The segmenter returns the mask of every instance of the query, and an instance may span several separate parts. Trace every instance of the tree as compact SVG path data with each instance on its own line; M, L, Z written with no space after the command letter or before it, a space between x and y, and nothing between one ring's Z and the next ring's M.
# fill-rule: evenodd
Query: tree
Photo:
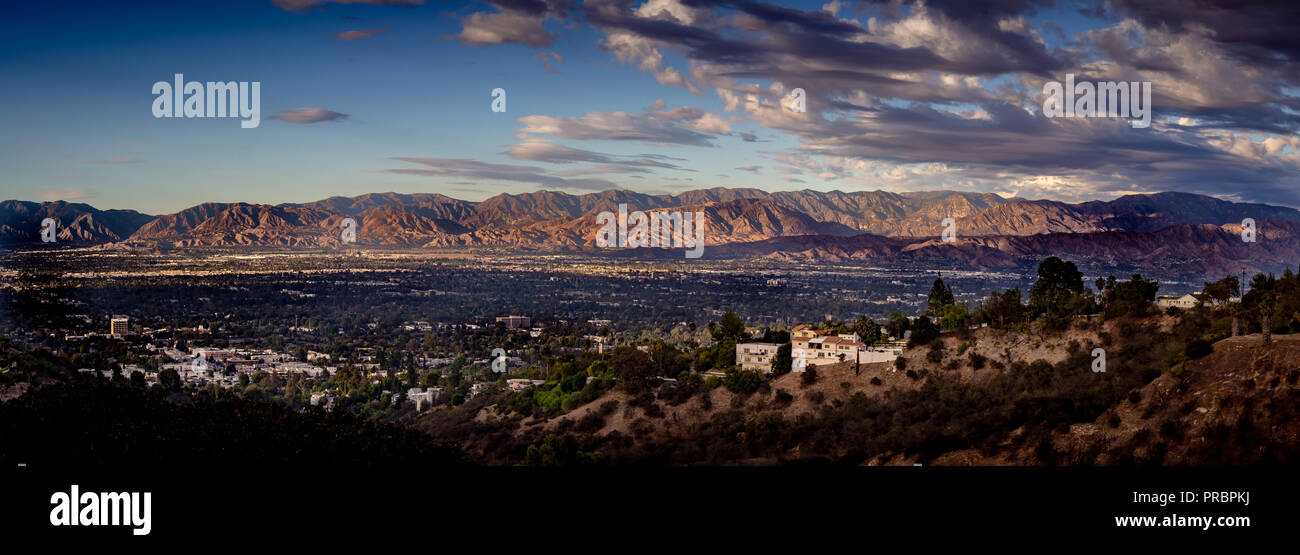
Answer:
M689 359L674 347L661 339L657 339L650 347L650 356L658 376L676 376L681 372L689 369L690 365Z
M1042 260L1037 269L1038 280L1030 290L1029 304L1036 314L1046 313L1057 314L1065 314L1069 298L1084 292L1083 276L1074 263L1065 261L1054 256Z
M1266 346L1271 344L1271 323L1275 302L1273 295L1269 294L1262 297L1258 302L1258 308L1261 320L1261 340L1262 345Z
M409 366L406 372L406 384L408 388L415 388L418 384L418 373L414 366Z
M739 342L745 340L747 336L743 322L733 311L727 310L721 318L717 326L711 328L712 336L714 340L720 342L726 339L730 339L734 342Z
M1230 313L1232 317L1231 330L1231 336L1234 337L1240 335L1240 319L1241 307L1240 303L1232 303L1229 308Z
M928 296L927 305L927 315L938 317L942 315L946 307L954 303L955 299L954 295L951 289L942 281L941 277L936 277Z
M862 314L853 325L853 331L858 334L863 342L868 344L875 343L879 338L881 326L877 324L871 319Z
M888 321L885 326L886 332L892 337L896 339L902 339L903 335L910 329L911 322L906 316L896 310L890 316Z
M772 360L772 374L778 375L790 372L792 368L792 343L786 342L779 347Z
M762 374L758 372L750 370L740 370L732 368L725 372L722 384L729 390L734 393L748 394L756 391L763 382L764 378Z
M182 382L178 372L174 369L169 368L161 371L159 374L159 383L165 390L172 391L179 391L182 387Z
M576 437L571 433L566 433L562 435L549 434L537 443L529 446L526 451L526 463L531 466L573 466L587 461L589 455L580 451Z
M912 324L911 334L908 343L909 347L927 344L940 336L940 329L927 316L920 316Z
M970 316L965 303L952 303L944 307L942 312L938 315L939 321L939 327L943 330L953 331L954 330L961 331L966 330L969 324Z
M1204 283L1202 291L1207 298L1220 304L1227 303L1232 297L1239 296L1240 280L1235 276L1228 276L1217 281Z
M815 365L808 365L800 378L801 386L806 387L816 383L818 376Z
M132 387L143 389L146 385L145 378L143 372L137 370L130 373L130 382Z
M1134 274L1129 281L1117 282L1112 279L1107 284L1108 289L1104 292L1106 299L1106 317L1135 316L1142 316L1147 314L1155 299L1159 286L1158 281L1143 279L1140 274Z
M620 346L613 351L611 360L622 386L627 392L638 393L647 386L647 381L655 375L655 371L648 354L629 346Z
M995 291L990 294L983 305L983 315L986 322L995 327L1003 327L1020 321L1023 316L1024 308L1021 302L1021 292L1017 287L1000 293Z

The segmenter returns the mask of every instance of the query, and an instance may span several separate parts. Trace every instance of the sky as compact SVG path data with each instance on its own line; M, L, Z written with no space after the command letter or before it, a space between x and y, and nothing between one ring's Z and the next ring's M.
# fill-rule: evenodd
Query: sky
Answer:
M667 0L496 0L481 3L404 0L198 0L123 2L19 2L0 23L0 71L7 77L0 91L0 199L64 200L162 215L205 202L285 203L378 192L433 192L468 200L547 189L575 194L617 188L657 194L720 186L778 190L905 191L945 189L1077 202L1145 192L1180 191L1300 208L1300 3L1152 0L1061 2L1002 0L780 2ZM245 130L236 118L155 118L152 86L180 72L187 81L260 82L261 124ZM1151 82L1151 127L1133 127L1128 119L1045 117L1043 85L1069 75L1080 81ZM492 111L496 88L505 90L505 112ZM794 89L804 90L805 112L794 111Z

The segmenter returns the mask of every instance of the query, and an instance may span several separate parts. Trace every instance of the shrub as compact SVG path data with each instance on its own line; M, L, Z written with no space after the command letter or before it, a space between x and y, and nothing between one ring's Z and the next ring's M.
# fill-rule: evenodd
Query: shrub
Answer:
M934 363L938 363L942 362L944 358L944 354L942 350L932 350L927 353L926 358L928 362Z
M980 370L985 366L987 359L986 357L974 352L969 353L969 358L970 366L975 370Z
M824 393L818 390L807 393L807 397L811 402L819 404L824 401Z
M787 392L781 389L777 389L773 402L775 407L779 408L787 406L793 401L794 397Z
M1189 359L1199 359L1211 354L1213 349L1212 345L1209 341L1202 339L1195 339L1188 343L1185 350L1186 357Z
M901 371L905 370L907 365L907 359L900 356L894 360L894 366L896 370Z
M800 379L801 386L807 387L817 382L818 376L816 369L812 366L808 366Z
M605 423L605 416L598 411L592 411L580 418L574 428L577 432L589 433L594 432L602 428Z
M879 377L873 377L869 382L873 385L878 386L882 385L882 382Z
M756 371L750 370L736 370L732 369L727 371L722 381L723 385L731 392L741 394L749 394L755 392L764 384L764 378L762 374Z

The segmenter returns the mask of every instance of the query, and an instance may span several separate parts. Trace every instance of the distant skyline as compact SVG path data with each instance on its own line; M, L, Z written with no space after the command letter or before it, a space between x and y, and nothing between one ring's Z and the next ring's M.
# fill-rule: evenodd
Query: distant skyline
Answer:
M710 187L900 192L944 189L1066 201L1107 200L1129 193L1180 191L1239 201L1300 206L1300 4L1115 0L1104 2L990 1L780 2L669 0L498 0L486 3L403 0L193 1L26 3L7 7L0 68L9 78L0 93L5 112L0 139L0 199L61 200L163 215L204 202L298 203L378 192L439 193L469 201L546 189L578 194L614 188L659 195ZM260 81L261 124L243 130L236 119L153 118L150 87L179 73L194 81ZM1065 80L1068 73L1091 81L1150 81L1153 99L1151 127L1136 129L1121 119L1043 117L1044 82ZM785 107L794 88L806 90L806 113ZM506 90L506 113L490 111L495 88Z

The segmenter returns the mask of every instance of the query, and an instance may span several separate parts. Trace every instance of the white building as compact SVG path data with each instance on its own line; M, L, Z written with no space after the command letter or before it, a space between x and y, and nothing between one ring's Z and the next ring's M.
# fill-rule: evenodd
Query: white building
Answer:
M512 330L525 329L530 327L531 319L527 316L509 315L511 316L499 317L495 319L497 323L504 323L507 330Z
M408 400L413 401L416 405L417 412L422 410L426 406L430 406L441 397L442 389L435 387L431 387L426 389L416 388L410 388L406 395Z
M736 345L736 365L743 370L751 370L766 373L772 373L772 361L781 345L770 343L755 342L753 343L741 343Z
M830 364L848 361L855 361L859 359L859 352L865 347L857 334L824 335L803 324L792 329L792 360L791 371L796 372L804 372L809 365Z
M545 384L545 380L521 379L507 379L506 384L507 388L513 391L519 391L530 387L539 386Z
M1181 296L1163 295L1156 297L1156 305L1161 308L1167 308L1174 307L1186 309L1195 307L1199 301L1195 295L1191 294L1186 294Z
M868 363L891 362L898 358L902 353L906 343L900 342L896 342L889 345L883 346L874 346L865 348L859 351L858 356L859 363Z
M118 338L128 334L129 330L129 317L124 315L115 315L111 317L110 324L110 333L113 337Z

